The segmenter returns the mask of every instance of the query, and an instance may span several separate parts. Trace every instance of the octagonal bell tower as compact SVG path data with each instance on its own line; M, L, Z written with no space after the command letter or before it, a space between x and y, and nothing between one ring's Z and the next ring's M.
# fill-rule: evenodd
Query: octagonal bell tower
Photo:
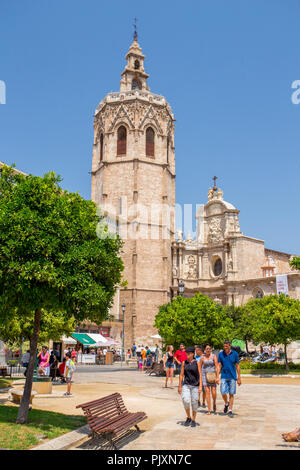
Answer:
M126 304L125 319L125 347L130 347L132 343L154 345L156 341L150 337L157 332L153 325L159 306L171 300L172 265L171 244L174 239L175 209L175 175L174 118L171 108L163 96L154 94L150 91L147 81L149 76L144 69L144 56L135 35L134 40L126 56L126 64L120 84L120 91L108 94L100 103L95 113L94 124L94 140L92 170L92 198L107 216L109 221L114 224L124 242L122 257L125 267L122 278L127 281L127 288L120 288L116 309L122 319L121 304Z

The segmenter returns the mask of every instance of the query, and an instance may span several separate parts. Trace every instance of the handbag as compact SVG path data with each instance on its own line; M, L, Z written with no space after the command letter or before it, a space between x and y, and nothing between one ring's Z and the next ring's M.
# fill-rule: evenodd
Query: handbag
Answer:
M207 383L211 384L215 384L216 382L216 372L206 372L206 379Z

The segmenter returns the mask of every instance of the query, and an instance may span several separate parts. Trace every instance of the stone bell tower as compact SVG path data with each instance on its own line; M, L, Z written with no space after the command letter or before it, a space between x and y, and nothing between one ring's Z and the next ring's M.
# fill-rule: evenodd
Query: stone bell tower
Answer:
M122 257L125 267L122 278L128 282L126 288L121 288L116 302L119 318L122 318L121 305L125 303L125 347L130 347L132 343L153 345L158 341L150 337L158 332L153 326L158 307L171 300L172 267L171 244L174 239L175 209L175 175L174 118L171 108L163 96L154 94L150 91L147 81L149 76L144 69L144 57L135 32L133 42L126 56L127 63L121 76L120 91L108 94L100 103L95 113L94 124L94 140L92 170L92 200L96 202L107 216L109 223L115 226L124 242Z

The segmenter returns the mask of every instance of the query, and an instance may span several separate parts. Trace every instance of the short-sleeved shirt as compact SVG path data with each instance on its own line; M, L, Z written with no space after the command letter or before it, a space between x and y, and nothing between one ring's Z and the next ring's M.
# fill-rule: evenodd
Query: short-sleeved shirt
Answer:
M232 379L237 380L236 365L239 361L239 357L236 351L231 350L230 354L228 356L224 351L220 351L218 359L218 362L221 363L222 367L221 374L221 379Z
M175 358L181 363L182 363L187 360L187 355L185 351L177 350L174 355Z
M143 359L145 359L146 355L146 351L144 350L142 350L141 354Z
M74 365L74 362L70 359L69 358L66 362L66 367L68 367L67 373L66 376L67 378L71 378L73 374L72 369L71 371L71 367Z
M195 355L195 359L199 362L200 362L202 356Z

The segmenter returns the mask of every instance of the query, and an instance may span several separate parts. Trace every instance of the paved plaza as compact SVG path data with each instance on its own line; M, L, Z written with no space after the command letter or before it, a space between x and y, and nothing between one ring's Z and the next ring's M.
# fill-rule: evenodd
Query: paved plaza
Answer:
M300 443L284 443L280 434L300 426L300 378L279 377L271 378L242 377L242 386L238 388L234 409L234 416L231 418L223 414L223 401L218 389L217 413L209 416L204 408L199 408L196 428L186 428L182 426L186 416L176 386L173 390L164 388L164 378L152 376L150 377L135 369L99 366L78 366L72 387L73 397L64 397L65 385L53 385L53 398L39 397L34 400L34 407L42 409L70 414L82 414L81 409L76 409L76 405L116 392L120 392L129 411L145 411L149 418L140 424L141 433L134 431L127 433L115 443L121 450L170 450L217 449L222 450L242 449L265 450L272 449L285 450L300 449ZM85 435L83 441L70 447L74 450L106 449L104 441L93 441ZM178 385L177 376L173 384Z

